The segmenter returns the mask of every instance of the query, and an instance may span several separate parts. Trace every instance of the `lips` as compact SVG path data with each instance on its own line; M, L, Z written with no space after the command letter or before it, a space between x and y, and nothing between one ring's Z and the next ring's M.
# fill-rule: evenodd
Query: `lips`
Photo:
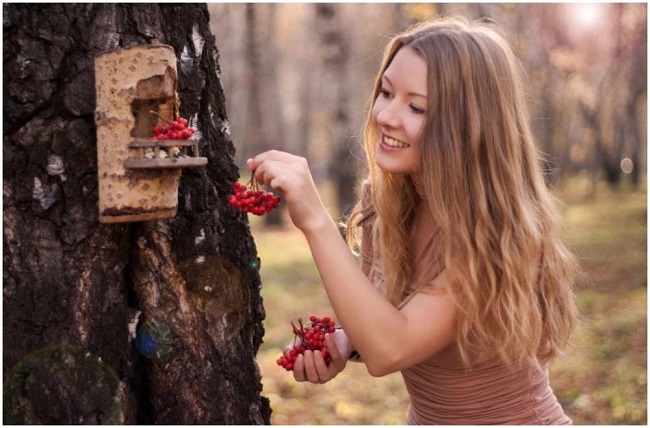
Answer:
M406 143L388 136L384 135L382 141L383 144L388 147L396 149L410 147L410 145Z

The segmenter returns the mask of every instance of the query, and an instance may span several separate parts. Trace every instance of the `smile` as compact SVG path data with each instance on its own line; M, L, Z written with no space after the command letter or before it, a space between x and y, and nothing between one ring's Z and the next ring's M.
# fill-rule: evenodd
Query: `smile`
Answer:
M393 148L405 148L410 147L410 145L401 141L395 139L384 135L383 139L383 143L387 146Z

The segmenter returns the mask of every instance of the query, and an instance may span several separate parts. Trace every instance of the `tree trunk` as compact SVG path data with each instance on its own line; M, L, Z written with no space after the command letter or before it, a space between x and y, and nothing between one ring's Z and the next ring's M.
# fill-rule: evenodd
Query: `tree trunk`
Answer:
M633 169L631 172L631 181L634 188L637 189L641 182L642 175L641 171L645 168L642 162L644 158L643 151L647 144L645 130L641 129L643 123L647 123L647 121L640 121L639 117L648 117L638 111L645 108L647 95L647 22L644 18L631 45L631 51L629 56L630 64L630 95L625 105L626 119L630 127L630 136L631 142L630 153L630 157L633 163ZM625 6L636 8L635 12L647 16L647 5L643 4Z
M139 4L8 4L4 6L3 280L4 422L10 424L268 424L271 416L267 398L261 397L262 386L255 356L262 341L264 312L260 293L259 262L246 217L230 208L226 200L237 177L217 63L218 52L208 28L209 16L205 5ZM99 224L97 158L94 115L95 105L94 57L100 53L149 43L153 39L173 47L178 59L178 88L181 116L191 118L201 134L200 155L209 158L207 167L183 170L178 193L178 212L173 219L125 224Z

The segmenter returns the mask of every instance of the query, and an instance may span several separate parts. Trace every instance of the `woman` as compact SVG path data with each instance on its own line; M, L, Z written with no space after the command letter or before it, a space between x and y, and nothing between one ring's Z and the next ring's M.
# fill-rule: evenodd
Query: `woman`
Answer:
M294 364L294 377L299 381L326 382L343 369L350 354L359 354L373 377L401 371L411 398L408 424L571 424L549 386L547 362L567 349L577 316L572 277L576 268L574 258L559 239L554 200L546 187L529 126L518 62L503 37L492 24L455 19L441 19L419 25L394 38L388 45L376 81L363 138L369 171L363 185L362 197L348 221L348 245L319 198L306 160L277 150L263 153L248 161L258 181L282 192L293 223L304 233L335 313L344 329L325 339L333 359L327 366L319 352L306 351ZM361 249L361 267L347 246Z

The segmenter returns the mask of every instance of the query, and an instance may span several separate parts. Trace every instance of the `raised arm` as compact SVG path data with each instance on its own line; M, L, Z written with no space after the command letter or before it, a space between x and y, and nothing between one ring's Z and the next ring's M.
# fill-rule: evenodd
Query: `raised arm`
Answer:
M319 196L305 159L284 152L270 151L259 155L249 161L249 168L255 172L256 179L281 192L286 203L292 221L305 235L327 294L338 319L356 350L361 354L370 374L380 376L406 368L429 357L453 342L456 310L453 300L444 291L444 273L431 284L427 292L420 292L400 309L396 308L379 293L364 274L342 238L336 224L328 213Z

